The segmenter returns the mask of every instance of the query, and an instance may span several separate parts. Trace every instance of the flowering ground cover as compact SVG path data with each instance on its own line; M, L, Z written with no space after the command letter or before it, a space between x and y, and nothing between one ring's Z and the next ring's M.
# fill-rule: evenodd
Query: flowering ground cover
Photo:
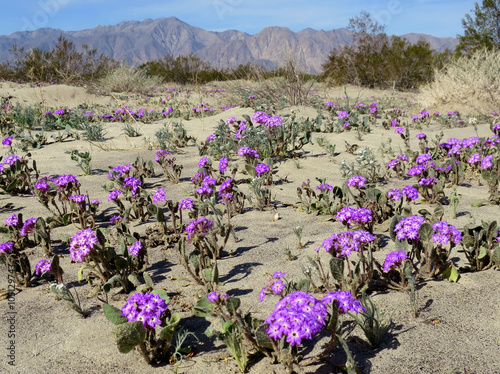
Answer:
M7 352L0 358L1 372L84 372L275 373L348 372L377 373L498 373L500 263L498 221L499 117L495 114L460 116L460 107L421 108L409 94L319 88L309 106L274 107L258 97L234 99L210 88L196 91L185 88L153 89L150 97L95 96L75 87L57 86L32 87L3 82L0 97L14 96L0 110L2 149L0 164L0 257L0 309L5 317L0 324L0 342ZM119 109L140 135L132 136L124 130L124 122L83 114L64 120L83 101L96 113L113 113ZM43 123L20 122L24 117L11 115L16 107L52 114L59 128L43 128ZM85 135L85 122L103 128L103 139L90 141ZM73 135L60 139L65 128Z

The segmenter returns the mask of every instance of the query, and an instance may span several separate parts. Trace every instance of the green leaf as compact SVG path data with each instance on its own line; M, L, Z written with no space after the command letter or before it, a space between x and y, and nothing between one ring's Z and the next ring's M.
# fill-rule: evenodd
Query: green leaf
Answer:
M128 279L133 285L137 287L141 284L140 282L136 276L132 274L131 273L128 277Z
M459 274L457 269L452 263L443 273L443 277L451 282L457 282L459 278Z
M153 296L154 295L158 295L167 303L169 302L169 298L166 291L162 289L156 289L152 291Z
M310 286L310 280L308 279L302 279L298 281L296 285L296 289L300 291L304 291L306 292L309 290Z
M157 216L155 215L157 214L159 209L158 208L156 205L152 204L148 205L147 209L149 213L153 216Z
M169 342L171 341L175 331L175 326L169 325L160 330L160 336L159 334L160 339L165 340L163 341Z
M133 321L118 325L113 329L113 333L119 352L123 353L127 353L131 351L134 347L143 342L146 338L146 330L141 321Z
M103 288L104 292L108 293L111 289L113 287L119 286L121 283L121 275L119 274L117 274L112 277L104 284Z
M261 325L255 330L255 335L258 346L264 348L269 349L273 349L273 345L266 331L266 325Z
M144 272L143 275L145 282L152 290L154 287L154 283L148 273Z
M214 307L214 303L210 302L206 296L198 300L194 307L193 308L193 313L195 316L202 317L206 317L211 315Z
M86 269L94 270L93 266L88 263L87 263L83 265L82 265L78 271L78 280L81 284L85 279L83 275L83 271Z
M226 302L226 305L225 305L227 309L230 314L234 313L239 307L241 303L240 299L238 298L233 297L229 297Z
M337 281L341 281L343 279L344 269L344 260L341 259L336 257L333 257L330 261L330 270L332 274L332 275Z
M432 227L429 223L425 222L420 226L419 233L420 241L423 243L427 242L430 238L433 231Z
M107 319L110 321L114 324L118 325L127 322L127 318L126 317L121 315L121 310L109 304L105 303L104 305L103 303L103 311Z
M479 254L477 258L480 259L484 258L488 253L488 250L483 246L481 246L479 252Z
M207 281L212 282L213 280L213 270L211 269L203 269L202 272L204 277Z
M492 257L492 261L495 265L496 267L500 267L500 246L497 246L493 252Z
M14 179L6 188L6 191L9 192L14 190L18 182L18 179Z

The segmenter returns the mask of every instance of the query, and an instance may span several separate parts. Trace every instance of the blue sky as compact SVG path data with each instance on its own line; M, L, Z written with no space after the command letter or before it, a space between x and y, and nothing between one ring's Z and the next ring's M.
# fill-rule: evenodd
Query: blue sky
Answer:
M50 27L70 31L92 28L98 25L111 25L128 20L140 20L174 16L191 25L214 31L234 29L254 34L268 26L284 26L296 31L306 28L329 30L347 26L349 19L363 10L368 11L379 22L387 25L386 33L398 35L411 32L429 34L441 37L449 36L453 37L464 32L460 20L473 9L475 1L450 0L309 0L305 6L306 0L136 0L9 0L2 3L2 11L0 17L0 35L5 35L17 31L31 30L43 27Z

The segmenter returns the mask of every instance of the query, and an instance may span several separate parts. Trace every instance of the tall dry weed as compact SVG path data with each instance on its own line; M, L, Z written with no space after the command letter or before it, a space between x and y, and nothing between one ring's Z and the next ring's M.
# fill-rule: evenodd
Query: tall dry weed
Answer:
M466 114L491 112L500 108L500 51L496 51L480 50L470 56L465 56L451 60L441 71L436 71L434 81L422 88L417 99L423 106L428 108L443 105L460 105L462 113Z
M148 76L144 70L140 69L135 69L134 67L127 65L122 65L111 71L98 82L101 89L114 92L139 93L146 92L152 87L158 87L162 84L162 80L156 76Z

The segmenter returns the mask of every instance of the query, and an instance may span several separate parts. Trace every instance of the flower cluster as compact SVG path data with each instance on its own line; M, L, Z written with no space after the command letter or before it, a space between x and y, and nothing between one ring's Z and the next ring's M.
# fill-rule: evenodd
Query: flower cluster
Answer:
M154 194L152 199L154 204L155 203L162 201L166 201L166 190L162 188L159 188Z
M52 267L52 265L51 261L47 259L43 259L36 264L35 269L35 274L38 275L42 275L43 273L50 272Z
M4 138L2 141L2 145L6 145L9 146L11 145L13 140L13 136L11 136Z
M335 218L340 222L348 224L351 228L356 225L364 224L370 222L373 218L371 210L366 208L357 208L345 207L338 211Z
M287 274L283 272L275 272L269 280L268 284L264 287L261 290L259 294L259 300L262 302L268 294L275 294L277 295L282 293L285 288L285 285L281 279L282 278Z
M421 216L412 215L414 216L405 217L400 220L396 225L394 231L396 234L398 240L410 239L415 240L419 240L419 232L420 226L425 222L425 218Z
M198 163L198 167L201 168L205 167L209 161L208 157L205 156L201 158Z
M0 253L10 253L12 250L14 246L14 243L12 242L5 242L7 243L0 244Z
M93 230L89 228L80 231L73 236L72 236L69 250L70 250L71 257L72 261L83 262L93 249L98 242L97 236Z
M335 255L338 257L344 256L346 257L350 256L351 252L354 251L358 252L363 244L371 242L375 240L375 236L366 231L360 230L356 231L350 231L339 233L335 233L330 237L324 240L323 241L320 247L315 249L315 251L319 251L322 248L324 248L326 252L330 252L333 248L332 256Z
M6 157L5 158L2 163L3 164L5 165L6 164L11 166L15 164L17 160L18 160L22 159L18 156L16 155L10 155Z
M286 336L286 341L291 345L300 345L303 339L311 339L313 335L320 331L322 327L327 323L325 321L328 314L325 304L306 292L302 291L298 291L288 295L277 303L275 308L272 313L268 316L264 323L269 325L266 331L269 337L277 341Z
M185 210L186 209L193 209L193 200L189 198L188 198L181 200L178 205L178 208L181 209Z
M338 309L340 313L344 313L353 312L353 313L366 312L366 310L359 301L355 299L349 291L337 291L335 292L330 292L323 297L321 301L325 304L332 304L333 300L337 300L338 305Z
M390 271L393 267L400 266L407 257L406 252L402 250L396 250L386 255L386 257L383 266L383 271L386 272Z
M136 257L138 256L143 247L140 241L137 241L135 242L127 248L128 253Z
M354 176L352 177L351 177L347 180L346 185L349 187L355 187L360 188L364 187L366 182L366 178L362 176Z
M117 178L118 178L124 175L128 175L129 173L132 169L132 165L128 164L121 166L116 166L110 169L108 175L110 179Z
M35 227L37 219L38 218L33 217L28 219L24 222L23 226L20 231L20 236L26 236L30 233L32 233L35 231Z
M112 201L117 199L118 197L122 192L121 190L113 190L109 192L108 197L108 201Z
M88 195L85 195L82 194L78 195L74 195L69 197L69 200L74 202L78 205L81 206L81 204L85 202L88 198Z
M126 177L124 180L124 187L126 188L130 188L133 196L134 195L135 197L137 189L142 185L142 183L139 179L132 177Z
M67 187L67 186L72 184L76 186L79 186L80 184L76 177L72 175L61 175L54 179L51 179L54 184L59 187Z
M5 220L6 225L9 226L14 226L14 227L18 225L18 216L15 214L13 214Z
M387 194L388 198L392 199L394 201L400 201L403 195L402 195L401 191L397 188L392 188L394 189L390 189Z
M169 152L165 150L158 150L155 154L155 161L158 162L159 162L167 156L169 156L171 155L170 152Z
M255 166L255 170L258 178L259 177L261 176L261 175L266 173L270 171L270 167L266 164L264 163L260 163Z
M47 182L48 179L50 179L50 176L46 176L41 178L34 184L35 189L36 188L43 193L47 192L49 190L49 186Z
M260 157L256 150L252 150L250 147L244 146L245 147L240 147L238 150L238 155L240 156L244 156L248 158L258 158Z
M418 199L418 191L415 187L408 185L402 189L403 196L404 195L405 195L409 201Z
M432 229L438 232L431 235L435 244L438 244L442 246L445 246L451 242L456 245L461 241L462 237L462 233L453 225L449 224L445 221L440 221L432 224Z
M189 233L188 234L187 238L190 239L196 238L194 237L200 238L204 237L208 232L208 231L212 229L213 221L210 220L205 217L201 217L201 218L191 222L187 225L185 231Z
M168 306L165 300L159 296L148 292L143 294L143 293L136 292L133 296L129 297L126 303L121 309L122 313L121 314L127 318L129 322L134 321L141 321L144 327L154 329L157 325L161 325L162 321L162 317L167 310Z
M225 294L223 294L219 291L216 290L211 292L207 295L207 299L212 303L218 301L218 300L223 301L227 300L229 297L229 295Z
M221 159L219 161L219 170L222 174L223 173L227 171L228 162L228 158L226 157L221 157Z

